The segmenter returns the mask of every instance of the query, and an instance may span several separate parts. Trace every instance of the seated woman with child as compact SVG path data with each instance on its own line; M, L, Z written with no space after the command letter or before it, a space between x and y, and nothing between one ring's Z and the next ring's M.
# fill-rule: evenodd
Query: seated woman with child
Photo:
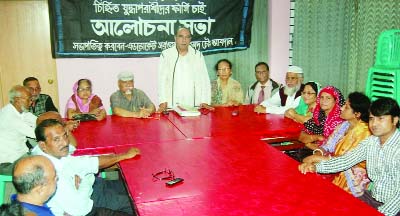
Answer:
M74 85L73 90L74 94L70 97L67 103L67 118L72 119L75 115L85 113L89 114L93 114L98 121L103 120L106 116L106 112L102 103L101 99L96 95L92 93L92 82L88 79L79 79Z

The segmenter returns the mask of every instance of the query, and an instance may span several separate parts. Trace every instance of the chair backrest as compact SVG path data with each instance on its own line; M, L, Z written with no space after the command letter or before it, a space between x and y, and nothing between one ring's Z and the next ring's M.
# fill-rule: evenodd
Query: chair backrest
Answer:
M12 176L6 175L0 175L0 204L1 206L4 202L5 190L6 186L6 182L11 182L12 180Z
M382 32L379 37L377 45L376 58L375 62L374 67L381 67L400 68L400 29L392 29Z
M368 76L366 88L366 95L373 101L379 98L383 97L387 97L392 98L400 102L400 68L396 69L387 68L383 68L371 67L368 72Z

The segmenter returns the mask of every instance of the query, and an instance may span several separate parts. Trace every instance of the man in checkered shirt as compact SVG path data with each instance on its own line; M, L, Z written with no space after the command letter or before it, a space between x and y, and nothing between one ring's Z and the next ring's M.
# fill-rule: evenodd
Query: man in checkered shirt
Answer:
M372 103L370 108L369 127L373 135L362 141L356 148L344 155L339 157L335 157L317 164L312 164L304 163L299 166L299 170L304 174L308 172L329 173L335 173L345 170L362 161L366 161L368 177L370 178L372 186L359 198L363 201L372 206L385 215L400 215L400 132L397 128L399 127L400 108L396 101L390 98L380 98Z

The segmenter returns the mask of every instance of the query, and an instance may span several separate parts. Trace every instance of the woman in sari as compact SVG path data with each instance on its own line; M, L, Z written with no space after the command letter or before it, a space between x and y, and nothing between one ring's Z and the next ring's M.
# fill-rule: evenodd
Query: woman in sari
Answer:
M314 150L314 154L308 157L303 160L304 163L317 163L323 160L327 160L334 155L334 157L343 155L355 148L361 141L371 135L368 126L370 101L368 97L363 94L358 92L355 92L350 94L344 106L342 106L340 117L345 120L344 122L339 125L322 146ZM346 191L357 197L362 195L365 189L367 189L369 181L366 171L366 165L364 161L342 172L335 176L332 182Z
M91 114L95 115L96 119L99 121L106 117L106 112L103 106L101 99L96 95L92 94L92 82L88 79L81 79L75 83L73 89L74 94L70 97L67 103L67 118L72 119L74 115L84 113Z
M218 106L237 106L243 103L244 95L241 86L239 82L231 78L232 72L232 64L228 59L223 59L218 61L215 67L217 74L218 78L211 82L211 92L212 98L211 105Z
M302 96L301 95L302 99L296 109L291 108L285 111L285 117L292 119L297 122L302 123L303 123L311 119L314 110L316 105L317 96L321 87L319 83L310 81L305 84L304 87L303 91L301 92Z
M325 139L329 137L329 136L339 124L344 121L340 118L341 108L345 102L344 98L340 90L333 86L327 86L321 90L318 96L316 106L313 112L313 117L307 121L303 124L304 128L299 137L299 141L306 143L306 146L312 149L314 149L321 145ZM315 141L318 144L314 144Z

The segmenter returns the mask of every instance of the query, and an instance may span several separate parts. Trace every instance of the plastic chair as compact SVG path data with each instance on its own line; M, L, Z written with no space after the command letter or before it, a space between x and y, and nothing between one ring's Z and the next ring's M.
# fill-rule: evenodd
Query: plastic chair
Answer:
M382 97L389 97L394 99L400 102L400 68L395 69L391 68L373 67L369 69L366 87L366 95L370 97L372 101Z
M6 182L11 182L12 180L12 176L6 175L0 175L0 204L1 206L4 202L5 190L6 186Z
M390 29L392 30L388 30L381 33L378 39L377 49L376 54L376 58L375 62L374 67L383 67L400 68L400 29Z

